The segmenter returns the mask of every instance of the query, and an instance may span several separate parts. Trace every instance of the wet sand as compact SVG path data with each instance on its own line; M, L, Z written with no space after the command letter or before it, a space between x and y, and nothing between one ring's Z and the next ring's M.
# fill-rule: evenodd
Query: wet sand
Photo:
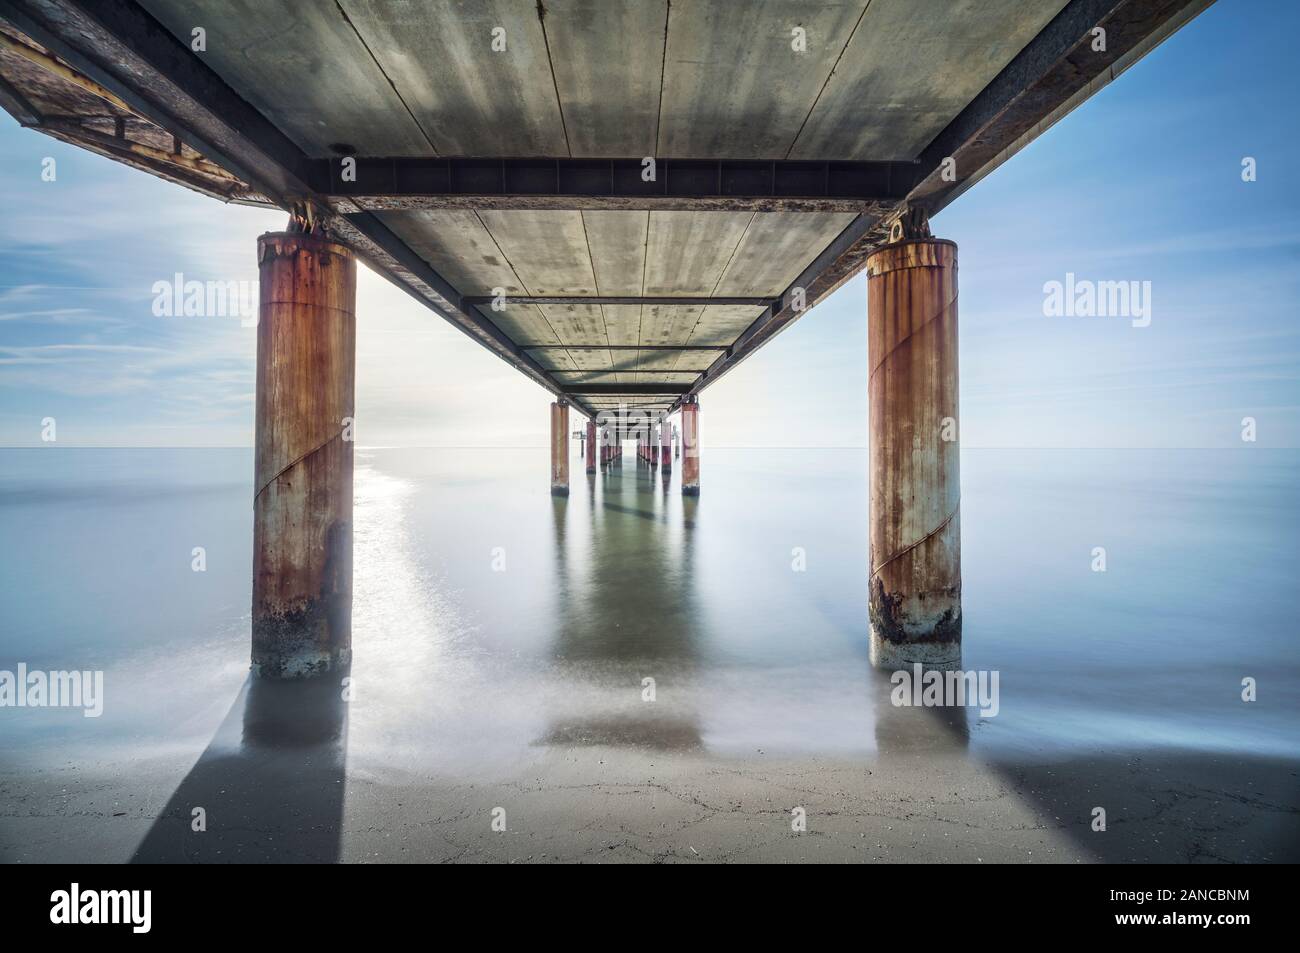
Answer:
M264 711L250 718L255 703L233 714L195 765L180 751L143 759L52 764L0 782L0 861L15 862L807 862L1036 863L1119 862L1295 862L1300 859L1300 767L1281 758L1160 752L984 760L966 750L966 739L930 711L901 712L874 758L716 757L694 746L540 744L511 769L467 779L425 772L401 762L437 761L437 751L345 753L346 724L331 718L296 719L287 733ZM1092 808L1106 807L1107 831L1092 831ZM806 832L792 831L792 810L805 811ZM195 806L205 810L206 831L192 830Z

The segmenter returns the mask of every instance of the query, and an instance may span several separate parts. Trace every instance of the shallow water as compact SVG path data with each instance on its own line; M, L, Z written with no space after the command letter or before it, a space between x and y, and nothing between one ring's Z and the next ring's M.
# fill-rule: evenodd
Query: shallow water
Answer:
M365 449L357 451L353 699L346 708L349 767L411 769L478 777L509 771L540 746L607 744L714 754L855 755L930 743L898 729L887 682L867 664L867 457L862 451L705 450L699 500L681 497L677 481L637 464L630 443L620 468L588 478L576 457L570 498L549 496L545 450ZM1299 453L1290 451L974 451L963 454L964 668L999 672L999 712L989 719L970 709L948 727L976 754L1144 750L1250 753L1291 758L1300 753L1300 661L1295 644ZM95 755L134 758L161 751L203 750L240 697L247 669L251 550L251 452L236 450L50 450L0 450L0 669L104 669L105 715L91 720L75 710L0 710L0 770ZM1244 677L1258 680L1258 701L1241 701ZM1092 571L1095 546L1106 548L1107 572ZM190 568L196 546L206 550L206 572ZM642 700L646 678L654 679L655 702Z

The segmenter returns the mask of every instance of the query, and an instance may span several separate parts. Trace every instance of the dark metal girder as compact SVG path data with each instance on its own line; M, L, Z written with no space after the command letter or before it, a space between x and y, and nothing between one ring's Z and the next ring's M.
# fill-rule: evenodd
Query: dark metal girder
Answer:
M612 345L596 342L582 344L566 343L535 343L518 345L520 350L542 350L549 349L572 350L640 351L728 351L731 345Z
M677 368L657 370L651 369L597 368L571 368L549 367L544 369L553 374L608 374L641 375L661 375L686 374L697 375L704 372L708 368Z
M562 295L504 295L500 297L473 295L462 298L464 304L472 306L487 306L499 301L504 305L518 304L523 305L645 305L690 306L728 305L762 307L771 303L770 299L762 297L657 296L584 296Z
M567 395L591 396L606 395L620 396L657 395L674 396L688 393L690 389L689 385L659 384L575 384L563 386L563 392Z
M916 182L921 168L912 162L878 161L742 160L654 159L654 180L643 178L644 159L404 157L350 157L313 160L310 179L317 192L331 197L340 211L430 208L531 209L661 209L811 211L863 211L903 199Z

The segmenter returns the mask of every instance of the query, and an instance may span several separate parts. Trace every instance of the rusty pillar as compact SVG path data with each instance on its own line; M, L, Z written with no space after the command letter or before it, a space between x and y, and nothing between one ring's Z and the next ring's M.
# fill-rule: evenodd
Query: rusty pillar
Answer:
M870 477L870 654L874 663L886 668L916 662L938 666L957 664L961 656L961 615L958 411L957 247L950 241L915 239L884 246L867 258L869 327Z
M699 495L700 484L699 404L697 397L690 397L685 399L681 406L682 472L682 494L687 495Z
M257 328L252 633L252 670L257 676L288 679L313 676L348 666L351 655L353 467L352 420L354 411L356 263L350 249L333 241L298 233L268 233L259 237L260 308Z
M569 404L563 400L551 403L551 442L550 446L551 466L551 494L559 496L567 496L569 492L569 434L568 430Z
M586 473L595 473L597 468L596 425L594 421L589 420L586 425L586 431L585 452L586 456L585 463Z
M660 422L660 442L659 453L662 472L666 474L671 471L671 427L666 414ZM655 452L653 446L651 452Z

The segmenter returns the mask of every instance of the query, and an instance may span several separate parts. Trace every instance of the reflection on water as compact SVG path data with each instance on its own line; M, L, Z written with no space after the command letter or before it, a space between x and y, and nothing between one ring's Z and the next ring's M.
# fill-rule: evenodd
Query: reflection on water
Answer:
M554 585L557 596L551 653L554 664L567 672L571 691L549 696L542 744L633 745L665 750L698 748L701 741L695 686L702 628L693 587L693 521L686 518L678 499L670 499L658 474L632 458L587 479L587 502L557 497L552 506L555 540ZM571 519L591 527L571 540L567 531Z
M262 750L296 750L305 774L326 790L347 756L348 771L500 775L554 746L615 745L727 757L779 753L850 756L941 749L981 752L1152 749L1252 752L1293 757L1300 751L1300 664L1292 647L1299 454L1288 452L967 452L963 459L964 666L1002 673L999 715L893 708L886 677L872 671L866 656L866 455L855 451L710 451L704 495L683 500L677 481L625 455L622 465L588 476L576 465L569 498L550 497L543 451L377 450L357 452L353 699L342 709L324 697L301 703L301 721L263 718L257 693L240 687L246 666L250 536L247 453L210 451L6 451L0 454L0 534L7 540L41 538L41 547L5 547L0 585L9 618L0 638L0 667L105 668L107 710L100 720L59 712L9 711L0 722L1 768L54 760L120 742L132 750L204 752L166 811L180 823L217 762L244 772ZM1259 702L1242 703L1239 682L1248 675L1259 681ZM190 572L190 549L207 546L209 572ZM1091 572L1092 548L1107 547L1108 572ZM140 850L163 852L161 825ZM301 727L324 728L326 737L293 739ZM320 802L320 831L338 806ZM325 834L303 852L329 854Z

